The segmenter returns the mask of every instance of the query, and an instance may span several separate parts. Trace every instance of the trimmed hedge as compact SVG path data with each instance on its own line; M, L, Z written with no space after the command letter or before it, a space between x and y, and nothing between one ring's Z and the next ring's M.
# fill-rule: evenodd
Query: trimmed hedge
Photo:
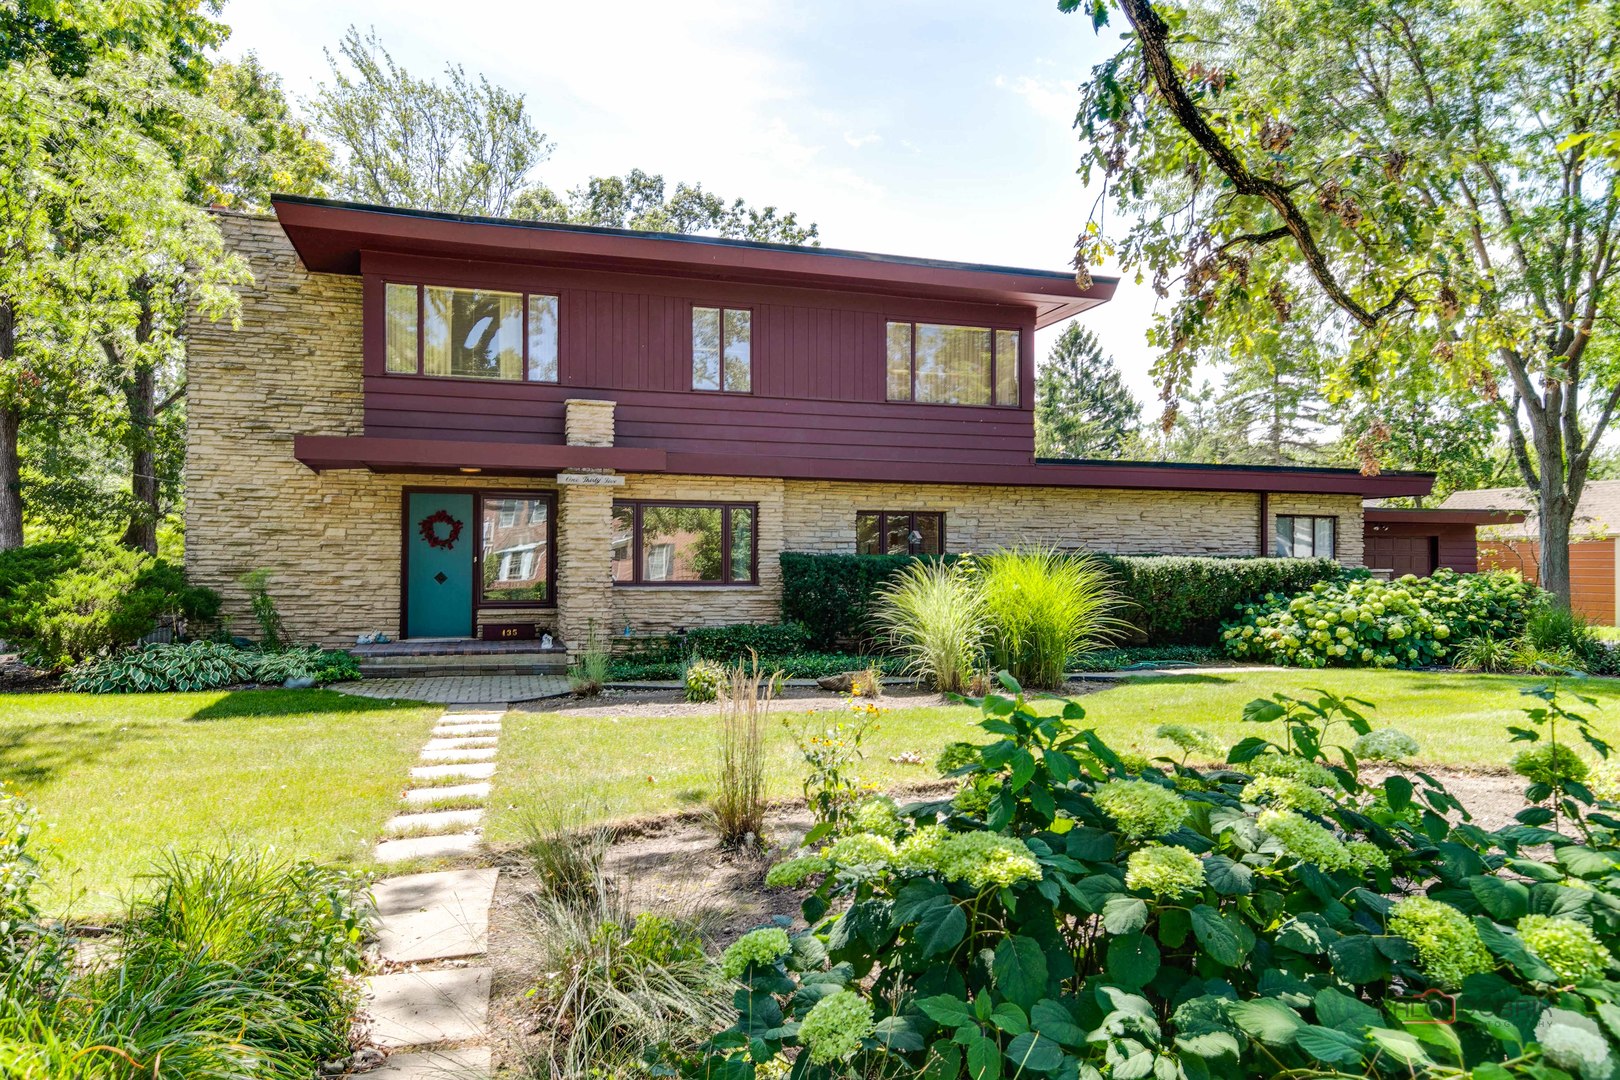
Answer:
M1145 635L1145 643L1153 645L1216 645L1223 625L1231 620L1240 606L1271 593L1292 594L1308 591L1314 584L1366 576L1366 571L1348 570L1331 559L1239 558L1099 555L1099 559L1117 576L1119 589L1132 605L1121 615Z
M791 654L759 654L759 666L762 673L781 671L789 678L820 678L847 672L862 671L875 664L888 676L901 676L905 665L903 657L880 655L861 655L837 653L802 652ZM685 668L684 661L647 661L616 658L609 667L609 682L669 681L683 679Z
M804 626L790 622L777 624L756 624L744 623L692 628L683 635L671 634L639 640L619 652L618 659L643 664L683 664L692 656L728 664L747 658L752 651L762 657L787 655L810 651L810 635Z
M843 642L863 642L870 639L871 604L879 587L912 562L922 557L899 555L820 554L784 552L779 556L783 574L783 620L803 624L815 649L831 650ZM956 557L948 555L943 557L948 562Z
M1270 593L1298 593L1321 581L1335 581L1347 576L1365 576L1365 571L1348 571L1330 559L1303 559L1096 555L1117 579L1116 586L1130 604L1123 617L1142 632L1145 644L1214 646L1223 624L1233 618L1238 607ZM870 604L878 588L917 557L901 555L820 554L785 552L779 557L783 572L783 619L804 624L816 649L831 649L841 642L864 642L870 638Z

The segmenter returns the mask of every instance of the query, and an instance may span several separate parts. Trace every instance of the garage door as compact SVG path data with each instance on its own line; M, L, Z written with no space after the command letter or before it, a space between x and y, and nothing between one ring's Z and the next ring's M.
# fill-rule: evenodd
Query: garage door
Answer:
M1391 569L1397 578L1409 574L1424 576L1432 574L1436 566L1436 537L1368 537L1365 557L1367 566L1374 569Z

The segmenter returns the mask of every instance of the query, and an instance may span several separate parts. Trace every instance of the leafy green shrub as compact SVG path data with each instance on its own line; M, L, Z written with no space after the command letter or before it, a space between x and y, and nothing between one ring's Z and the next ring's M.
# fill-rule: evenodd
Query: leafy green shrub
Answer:
M970 563L977 569L984 598L989 668L1008 671L1023 685L1052 690L1062 685L1070 658L1082 656L1115 634L1120 625L1114 614L1121 601L1099 563L1086 556L1056 553L1053 549L1029 548L998 551Z
M723 664L733 664L747 660L751 655L766 656L788 655L808 651L811 636L804 626L796 623L766 624L739 623L717 626L692 628L684 634L667 634L639 640L619 653L621 659L636 663L679 663L693 655Z
M696 703L713 702L718 699L722 686L728 682L728 672L717 663L709 660L694 660L686 666L683 674L684 696L686 701Z
M1229 656L1299 667L1354 666L1413 668L1445 661L1458 643L1474 637L1517 638L1539 602L1539 590L1508 571L1463 575L1442 569L1426 579L1410 575L1390 582L1365 579L1314 585L1309 592L1293 597L1271 595L1242 609L1240 619L1222 630L1222 639Z
M0 553L0 638L16 646L31 663L54 669L66 667L96 653L134 642L154 629L161 618L170 617L205 623L217 617L220 600L213 591L187 585L182 572L171 564L111 542L86 545L51 543Z
M954 799L906 806L899 831L847 834L772 869L773 885L814 885L802 909L810 928L796 935L771 927L744 936L722 957L721 972L738 980L736 1023L693 1052L668 1047L664 1061L685 1077L772 1075L793 1059L793 1075L809 1080L848 1076L1233 1078L1269 1076L1563 1078L1608 1076L1620 1034L1611 1019L1620 941L1620 818L1574 780L1532 789L1517 822L1491 832L1477 824L1435 778L1397 762L1381 783L1366 779L1353 749L1376 738L1357 702L1333 697L1257 701L1244 712L1250 722L1284 730L1243 739L1217 769L1128 762L1088 727L1077 701L1055 716L1016 693L983 699L982 743L952 760L963 787ZM1591 735L1545 688L1529 713L1537 740L1554 720ZM1446 994L1442 1024L1427 1009L1431 992ZM1405 742L1391 735L1377 740L1387 757Z
M903 567L880 587L872 609L874 624L882 628L893 648L907 659L906 671L943 692L963 692L974 676L991 623L983 584L971 559L950 563L934 560L916 560Z
M204 640L178 644L152 644L83 663L68 673L63 684L72 692L108 693L200 691L253 683L281 684L290 679L310 679L314 685L359 679L358 664L349 653L306 646L271 654L224 643Z
M1116 589L1126 602L1121 616L1141 633L1143 642L1152 645L1216 645L1223 624L1231 619L1240 605L1253 602L1269 593L1296 594L1320 583L1367 576L1365 571L1347 570L1332 559L1238 558L1098 555L1094 556L1117 577Z
M810 645L819 650L831 650L843 642L863 644L874 636L873 606L883 587L905 568L919 562L953 562L957 556L931 557L783 552L780 556L783 579L783 620L802 624L810 636Z
M860 655L845 653L818 653L810 652L785 655L761 653L759 658L761 667L781 671L789 678L820 678L848 671L861 671L875 663L886 676L902 675L906 662L904 657L887 655ZM619 658L609 663L608 682L627 682L683 680L686 665L684 661L641 662Z

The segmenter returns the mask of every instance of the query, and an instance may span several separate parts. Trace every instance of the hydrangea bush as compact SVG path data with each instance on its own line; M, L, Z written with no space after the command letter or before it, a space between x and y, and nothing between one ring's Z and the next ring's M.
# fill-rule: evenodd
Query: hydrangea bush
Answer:
M1370 579L1317 583L1310 591L1292 597L1273 594L1239 609L1239 619L1221 629L1221 643L1230 657L1290 666L1415 668L1441 663L1461 641L1518 638L1540 600L1540 591L1513 572L1461 574L1442 569L1426 579L1409 575L1389 582Z
M1287 1076L1603 1080L1620 1064L1620 810L1566 775L1536 778L1514 823L1488 831L1431 775L1402 763L1418 749L1409 737L1370 725L1364 702L1329 696L1252 702L1244 716L1258 726L1214 768L1124 759L1087 726L1079 703L1032 703L1003 675L1009 693L980 700L982 741L948 754L957 795L872 816L878 830L832 836L771 869L768 884L812 889L802 906L808 929L791 934L786 922L746 935L724 955L723 972L736 979L737 1022L690 1055L653 1051L658 1074L716 1078L920 1077L939 1080L1054 1076L1074 1080L1171 1080ZM1516 737L1541 745L1581 739L1601 758L1609 748L1543 687ZM1377 761L1376 783L1362 762Z

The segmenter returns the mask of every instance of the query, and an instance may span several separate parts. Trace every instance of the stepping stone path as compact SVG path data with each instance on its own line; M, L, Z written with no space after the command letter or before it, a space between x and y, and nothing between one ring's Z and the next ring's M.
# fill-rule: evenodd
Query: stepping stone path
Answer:
M488 919L498 875L496 868L470 868L387 878L374 887L379 953L389 971L366 979L365 997L374 1044L391 1052L384 1066L364 1075L397 1080L488 1080L492 1072L487 1027L491 971L482 959L487 953ZM484 808L468 804L487 802L504 708L483 704L453 707L442 716L410 777L415 781L453 781L448 783L415 784L404 792L402 811L388 822L374 854L378 862L472 854L479 846Z

